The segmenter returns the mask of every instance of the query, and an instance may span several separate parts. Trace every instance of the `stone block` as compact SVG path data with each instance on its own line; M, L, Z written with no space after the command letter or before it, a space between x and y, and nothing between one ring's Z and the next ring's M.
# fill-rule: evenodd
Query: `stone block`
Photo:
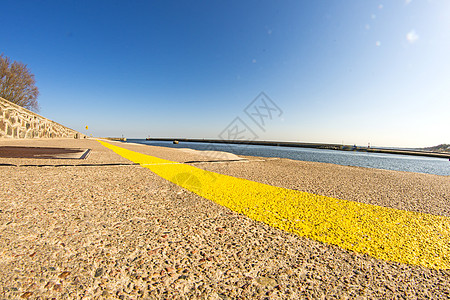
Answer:
M12 127L9 125L7 125L6 128L6 135L8 136L12 136Z

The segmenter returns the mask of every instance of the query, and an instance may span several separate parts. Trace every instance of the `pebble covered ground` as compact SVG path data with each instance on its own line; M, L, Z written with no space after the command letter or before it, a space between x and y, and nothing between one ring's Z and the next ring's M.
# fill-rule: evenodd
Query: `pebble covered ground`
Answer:
M187 191L124 159L94 141L79 141L61 140L46 143L72 146L76 142L94 151L84 163L101 164L114 162L122 165L74 166L61 166L61 160L26 160L30 164L56 165L43 167L0 166L0 299L218 299L314 299L318 298L335 299L450 298L450 270L437 270L380 260L284 232L236 213ZM249 162L233 162L222 164L195 164L203 168L265 183L346 199L449 216L450 186L448 177L280 160L263 160L250 158ZM127 144L130 149L172 160L197 161L190 153L177 154L177 150ZM25 160L9 159L9 164L22 165ZM64 164L80 161L64 160Z

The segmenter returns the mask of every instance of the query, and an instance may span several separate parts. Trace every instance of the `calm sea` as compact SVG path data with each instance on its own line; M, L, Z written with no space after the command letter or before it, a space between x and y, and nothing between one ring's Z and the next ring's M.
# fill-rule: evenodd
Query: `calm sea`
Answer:
M416 156L350 151L345 151L307 148L284 147L253 145L239 145L227 144L205 143L179 142L179 144L173 144L172 142L154 141L147 141L144 139L128 139L128 142L167 147L174 148L188 148L198 150L210 150L231 152L238 155L287 158L297 160L329 163L343 165L392 170L433 174L450 176L450 161L447 159Z

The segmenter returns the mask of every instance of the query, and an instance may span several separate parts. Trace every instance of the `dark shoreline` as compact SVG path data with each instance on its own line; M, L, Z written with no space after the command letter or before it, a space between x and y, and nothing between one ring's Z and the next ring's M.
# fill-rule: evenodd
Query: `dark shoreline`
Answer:
M202 139L176 138L147 138L148 141L167 141L171 142L176 141L182 142L207 143L238 144L249 145L261 145L270 146L291 147L310 148L323 149L347 151L356 151L376 153L398 154L403 155L424 156L450 159L450 153L442 153L426 151L412 150L377 148L373 148L336 144L307 143L295 142L265 141L256 141L234 140L224 140Z

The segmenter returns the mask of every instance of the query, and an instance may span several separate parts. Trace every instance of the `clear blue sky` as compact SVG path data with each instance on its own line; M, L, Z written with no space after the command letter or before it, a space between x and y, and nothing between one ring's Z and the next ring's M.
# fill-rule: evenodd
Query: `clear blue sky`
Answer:
M389 1L156 1L40 1L2 0L2 25L0 29L0 52L13 59L27 64L35 75L41 93L39 99L42 115L82 132L89 124L89 133L95 136L159 137L217 138L237 116L262 140L273 140L340 143L366 145L417 147L450 142L450 1L393 0ZM264 131L245 114L244 109L263 90L283 112L265 123Z

